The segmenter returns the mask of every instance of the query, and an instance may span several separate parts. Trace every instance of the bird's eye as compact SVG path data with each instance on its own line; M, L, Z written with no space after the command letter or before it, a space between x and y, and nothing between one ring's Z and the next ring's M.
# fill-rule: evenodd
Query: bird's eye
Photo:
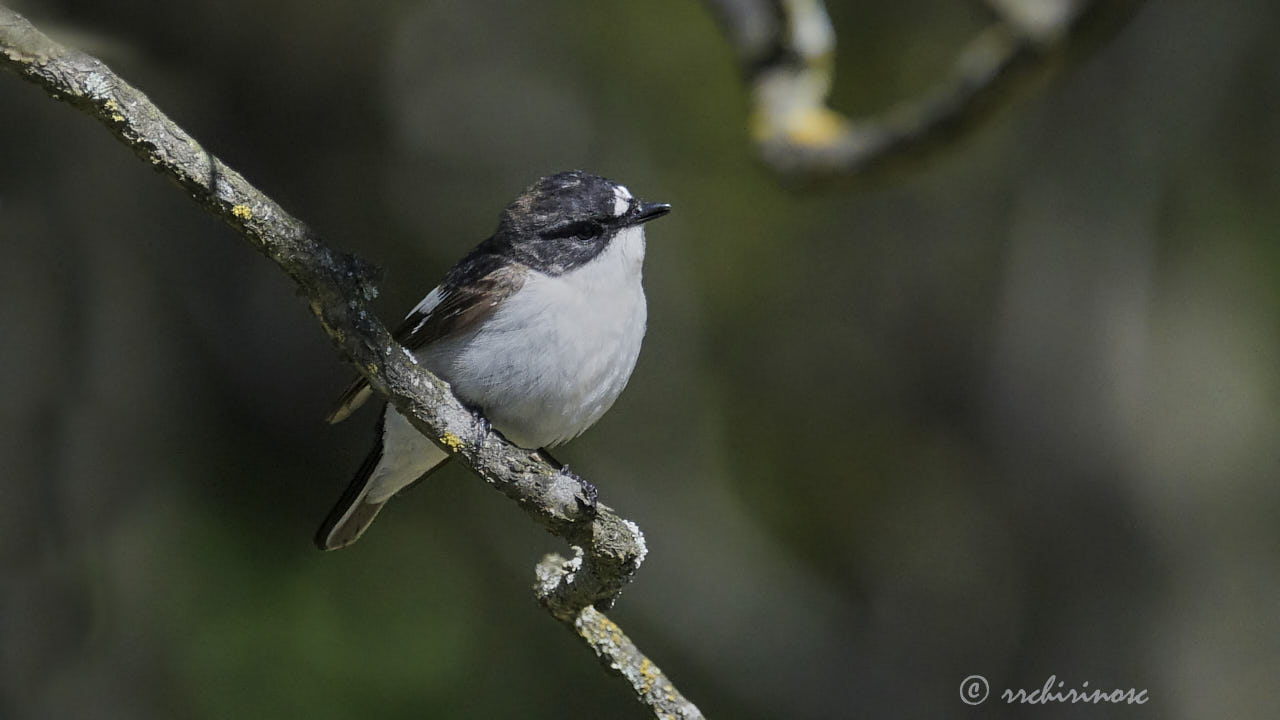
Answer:
M603 232L603 225L593 221L576 221L554 228L542 234L542 238L549 239L575 237L586 239L592 239L600 236Z

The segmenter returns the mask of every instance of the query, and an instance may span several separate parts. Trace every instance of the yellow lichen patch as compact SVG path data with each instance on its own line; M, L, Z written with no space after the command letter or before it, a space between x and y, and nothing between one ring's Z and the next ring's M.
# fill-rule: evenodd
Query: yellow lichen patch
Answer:
M111 121L120 122L125 120L124 116L120 113L120 108L114 99L108 99L104 105L104 107L110 114Z
M247 220L253 217L252 209L245 205L235 205L231 211L233 216L242 220Z
M818 147L830 145L844 135L847 130L847 121L841 114L824 107L810 109L796 117L791 118L787 127L787 138L794 143L805 146Z
M641 690L644 694L649 694L660 678L660 673L655 665L646 657L641 662L639 670L644 680Z
M593 645L608 643L617 648L625 638L620 628L609 619L592 608L584 608L575 622L575 626L580 636Z
M370 362L366 367L367 372L372 375L378 373L379 369L376 363Z
M461 450L464 444L458 436L450 432L446 432L443 436L440 437L440 442L453 452L457 452Z

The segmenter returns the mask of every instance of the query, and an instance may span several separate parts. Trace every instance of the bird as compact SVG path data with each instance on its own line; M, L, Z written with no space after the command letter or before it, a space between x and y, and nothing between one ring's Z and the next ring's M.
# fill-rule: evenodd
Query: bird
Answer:
M602 417L626 386L637 361L647 324L647 305L642 283L646 223L669 213L670 204L640 201L623 185L578 169L542 177L523 191L502 212L495 232L464 256L406 316L393 335L426 368L450 384L454 395L517 447L543 452L577 437ZM320 550L336 550L356 542L392 496L441 467L452 457L419 432L390 404L384 403L373 447L314 537ZM329 424L341 422L369 399L373 391L363 377L348 386L327 418Z

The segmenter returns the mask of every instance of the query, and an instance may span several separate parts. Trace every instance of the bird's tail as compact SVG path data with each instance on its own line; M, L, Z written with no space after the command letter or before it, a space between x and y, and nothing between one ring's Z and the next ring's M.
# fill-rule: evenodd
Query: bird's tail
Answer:
M382 442L377 442L336 504L322 523L313 540L319 549L327 551L342 548L356 541L376 517L386 501L370 502L368 496L371 485L371 477L382 458Z
M344 547L356 541L373 521L383 506L391 497L421 482L447 463L451 456L423 436L396 411L389 407L384 410L378 423L374 445L342 495L316 533L315 544L322 550L332 550Z

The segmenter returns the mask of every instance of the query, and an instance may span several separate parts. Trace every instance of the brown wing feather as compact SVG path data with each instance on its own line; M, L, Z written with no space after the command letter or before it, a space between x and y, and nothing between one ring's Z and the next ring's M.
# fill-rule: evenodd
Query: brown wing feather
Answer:
M490 317L501 303L522 287L525 275L525 267L516 265L505 265L464 286L446 288L440 302L424 313L414 312L409 315L396 331L395 335L398 342L415 351L431 343L477 325Z
M413 352L431 343L471 327L489 318L501 303L522 287L526 271L523 266L507 264L499 267L478 280L463 286L439 288L442 298L438 303L424 310L417 308L410 312L394 332L395 340ZM365 403L372 393L365 377L358 377L340 396L334 410L328 415L327 420L330 424L340 422Z

